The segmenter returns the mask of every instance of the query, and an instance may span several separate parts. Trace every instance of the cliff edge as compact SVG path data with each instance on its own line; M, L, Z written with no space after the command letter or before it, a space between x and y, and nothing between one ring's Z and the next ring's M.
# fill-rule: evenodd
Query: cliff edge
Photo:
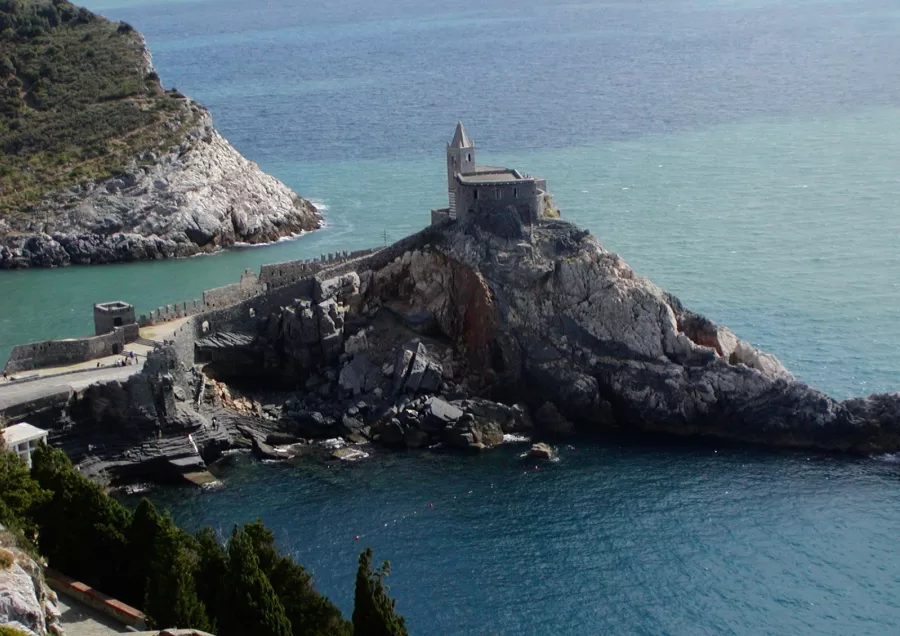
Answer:
M320 227L321 219L315 207L240 155L214 128L208 110L175 90L163 90L142 36L126 23L115 23L63 1L26 0L0 4L0 149L0 268L103 263L184 256L221 249L236 243L265 243Z

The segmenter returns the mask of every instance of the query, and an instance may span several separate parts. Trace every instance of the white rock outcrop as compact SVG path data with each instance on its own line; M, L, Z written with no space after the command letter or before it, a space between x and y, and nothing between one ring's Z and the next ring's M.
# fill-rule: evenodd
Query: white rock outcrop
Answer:
M185 98L181 120L190 123L181 141L159 155L148 153L136 158L125 174L45 194L37 208L17 221L0 221L0 268L104 263L185 256L217 250L238 243L261 244L319 228L322 220L315 207L245 158L214 129L209 111Z
M0 625L7 625L32 636L65 635L60 623L60 615L55 594L45 583L41 566L25 553L16 547L7 539L0 538L0 552ZM0 525L0 535L9 536L3 531Z

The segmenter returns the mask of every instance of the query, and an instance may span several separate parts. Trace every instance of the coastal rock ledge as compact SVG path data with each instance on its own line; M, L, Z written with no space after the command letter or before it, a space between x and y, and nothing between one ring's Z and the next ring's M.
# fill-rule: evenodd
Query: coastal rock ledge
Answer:
M104 180L93 181L43 195L41 202L26 215L0 220L0 269L95 264L180 257L215 251L238 243L261 244L320 228L321 218L314 205L296 195L283 183L261 171L256 164L246 159L215 130L208 110L185 97L181 117L191 125L179 143L160 154L148 153L134 159L126 172Z

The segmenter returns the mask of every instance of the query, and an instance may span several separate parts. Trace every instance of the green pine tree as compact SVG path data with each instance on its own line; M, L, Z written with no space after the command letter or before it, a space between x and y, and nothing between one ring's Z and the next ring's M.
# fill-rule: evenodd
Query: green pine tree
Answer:
M195 546L197 558L197 569L195 577L199 597L207 609L207 613L211 621L209 632L216 633L216 624L224 624L223 619L225 615L225 584L228 572L228 557L227 553L217 540L214 531L207 526L201 529L195 536Z
M292 636L291 626L285 614L284 608L274 591L268 579L261 570L251 541L245 532L235 527L228 548L228 571L225 583L226 604L223 612L224 618L219 623L219 636L243 636L251 633L257 636Z
M149 499L143 498L134 511L126 536L128 543L128 560L125 573L125 579L119 589L118 596L124 601L136 607L143 607L148 585L156 543L166 530L163 518Z
M8 528L20 531L29 542L34 542L37 527L33 519L34 512L45 502L49 500L51 493L41 488L31 477L27 466L15 452L5 450L1 435L0 438L0 523Z
M197 629L203 631L209 631L212 626L205 607L198 595L195 573L194 556L188 549L186 538L181 531L177 529L167 515L164 519L164 531L156 540L153 551L144 607L153 627L162 628L172 627Z
M356 582L354 608L352 619L354 636L408 636L404 619L395 612L395 601L388 596L388 589L383 581L390 574L390 564L386 560L377 571L372 571L372 561L373 553L371 548L367 548L360 556Z
M34 518L38 531L38 547L51 566L100 590L116 593L123 581L127 562L127 540L124 533L130 525L131 513L105 493L102 488L79 473L61 450L42 445L33 452L32 478L43 488L52 492L52 496L35 511Z
M291 624L294 636L338 636L352 633L351 624L344 619L339 609L325 597L315 590L312 576L301 566L288 556L283 556L278 553L272 533L259 521L244 525L244 530L252 544L262 570L267 577L285 609L285 613Z

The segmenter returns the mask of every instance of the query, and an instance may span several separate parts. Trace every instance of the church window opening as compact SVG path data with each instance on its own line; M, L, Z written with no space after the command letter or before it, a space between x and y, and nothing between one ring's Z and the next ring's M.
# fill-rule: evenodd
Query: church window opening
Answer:
M514 198L518 198L518 189L516 188L514 188L513 191Z
M473 191L473 199L477 200L478 198L478 190L476 189L474 190Z
M472 157L471 153L468 153L467 156L467 161L470 162L472 161Z

